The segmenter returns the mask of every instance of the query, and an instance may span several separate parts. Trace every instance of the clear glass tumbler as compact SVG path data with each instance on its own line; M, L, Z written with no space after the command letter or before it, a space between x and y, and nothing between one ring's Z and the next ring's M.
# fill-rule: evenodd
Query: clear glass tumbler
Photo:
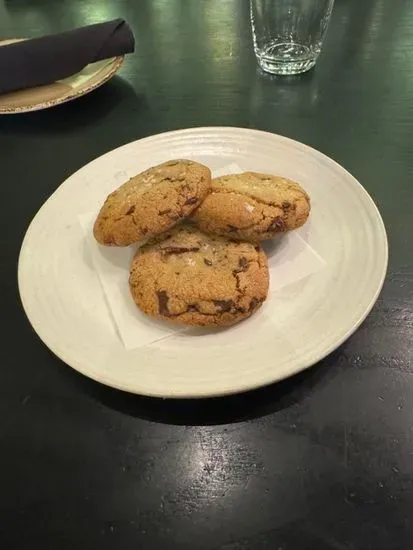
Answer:
M258 63L263 70L272 74L289 75L302 73L313 67L321 50L322 43L326 33L335 0L250 0L250 7L252 31L254 48Z

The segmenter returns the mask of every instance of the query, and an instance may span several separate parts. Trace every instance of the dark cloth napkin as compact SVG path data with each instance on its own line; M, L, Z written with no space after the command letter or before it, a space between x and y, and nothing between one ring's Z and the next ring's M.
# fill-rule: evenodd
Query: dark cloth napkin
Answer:
M132 52L134 51L134 37L129 25L122 19L116 19L112 21L88 26L57 34L31 39L0 47L0 94L26 88L34 87L50 83L70 76L79 72L90 63Z

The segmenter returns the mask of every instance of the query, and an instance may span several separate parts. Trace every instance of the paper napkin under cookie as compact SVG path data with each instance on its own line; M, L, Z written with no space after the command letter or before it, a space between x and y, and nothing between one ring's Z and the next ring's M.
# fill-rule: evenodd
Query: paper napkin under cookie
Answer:
M163 340L177 333L189 329L161 321L154 320L142 313L135 304L131 296L128 285L129 269L132 259L137 247L118 248L101 246L95 240L93 234L93 227L98 211L79 216L79 221L83 229L92 260L93 267L97 273L105 295L108 306L120 337L125 346L129 350ZM309 220L303 228L288 233L277 239L264 243L264 248L268 256L270 275L270 288L271 300L273 294L285 287L293 284L310 275L315 273L325 265L324 261L312 247L306 242L306 235L311 229L311 215ZM213 171L213 177L246 171L235 164L231 164ZM114 189L124 182L114 177ZM256 315L249 320L253 323ZM237 326L227 330L237 330ZM264 304L261 310L265 308Z
M116 19L108 22L92 25L60 33L8 44L0 47L0 94L47 84L66 78L79 72L91 63L129 53L134 51L134 37L129 25L122 19Z

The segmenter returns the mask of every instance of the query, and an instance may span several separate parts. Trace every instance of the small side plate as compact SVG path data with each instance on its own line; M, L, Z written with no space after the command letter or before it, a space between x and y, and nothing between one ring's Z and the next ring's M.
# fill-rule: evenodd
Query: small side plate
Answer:
M120 56L114 58L108 59L87 65L82 71L65 79L46 85L38 87L25 89L5 94L0 95L0 114L15 114L45 109L73 100L86 94L101 86L114 76L121 66L123 62L124 56ZM9 44L22 39L12 39L0 41L0 46Z

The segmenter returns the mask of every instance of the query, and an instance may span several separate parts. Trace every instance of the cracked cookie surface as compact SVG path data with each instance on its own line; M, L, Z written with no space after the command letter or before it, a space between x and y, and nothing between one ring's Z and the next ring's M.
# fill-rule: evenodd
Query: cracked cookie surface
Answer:
M269 281L269 276L267 259L259 245L229 240L218 236L206 235L193 226L177 226L165 235L139 249L133 260L130 271L129 285L134 301L143 312L157 318L193 326L226 326L234 324L252 315L267 297Z
M99 243L112 246L126 246L161 233L169 229L188 216L204 199L210 187L211 181L211 174L209 168L193 161L185 160L173 160L148 169L132 178L108 196L99 213L94 225L94 236Z
M285 178L256 172L246 172L239 174L232 174L213 179L210 192L198 209L194 212L193 217L199 228L203 231L235 239L257 242L273 238L278 234L300 227L304 224L310 214L310 200L308 195L299 184Z

